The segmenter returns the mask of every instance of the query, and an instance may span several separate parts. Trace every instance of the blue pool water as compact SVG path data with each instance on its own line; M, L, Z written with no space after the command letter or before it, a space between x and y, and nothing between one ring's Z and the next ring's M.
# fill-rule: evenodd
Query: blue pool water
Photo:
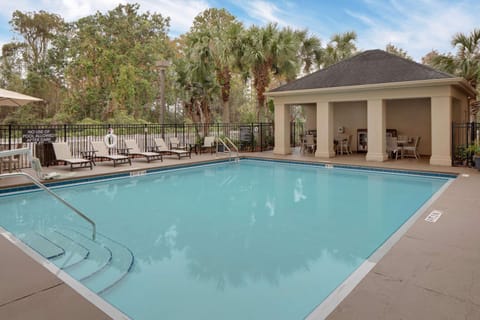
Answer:
M52 257L51 261L64 269L133 319L303 319L358 267L446 182L448 178L343 169L329 169L319 166L248 160L238 163L222 163L167 171L141 176L56 188L57 193L90 216L98 225L100 247L88 242L89 226L42 191L0 196L0 226L22 238L36 250ZM65 254L54 257L62 248Z

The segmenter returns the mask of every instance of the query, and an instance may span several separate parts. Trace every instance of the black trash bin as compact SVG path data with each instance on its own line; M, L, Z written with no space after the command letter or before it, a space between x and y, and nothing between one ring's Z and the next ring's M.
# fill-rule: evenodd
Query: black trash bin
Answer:
M37 143L35 146L35 152L36 156L40 161L43 166L47 166L55 164L56 159L55 156L52 143Z

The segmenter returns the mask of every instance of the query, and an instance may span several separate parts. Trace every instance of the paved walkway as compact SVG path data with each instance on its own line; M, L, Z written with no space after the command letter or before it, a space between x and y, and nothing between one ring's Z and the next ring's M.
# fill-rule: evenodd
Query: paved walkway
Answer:
M407 232L348 296L330 315L327 319L480 319L480 234L478 230L480 225L480 173L473 169L429 166L426 160L405 159L380 163L365 162L363 155L338 156L332 159L319 159L306 155L275 156L270 152L245 154L249 156L308 161L328 161L336 163L403 169L456 173L460 175L447 189L422 215ZM90 303L52 274L16 248L5 237L0 237L0 251L2 256L0 264L0 319L107 319L106 314ZM133 165L114 168L107 163L99 163L94 170L84 169L75 170L76 177L87 175L136 170L162 165L172 165L193 161L208 161L216 158L208 154L180 160L169 159L160 164L153 162L147 165L143 160L135 160ZM423 218L434 209L441 210L444 215L435 223L426 223ZM23 182L17 179L0 180L0 187ZM67 172L66 167L45 168L48 171Z

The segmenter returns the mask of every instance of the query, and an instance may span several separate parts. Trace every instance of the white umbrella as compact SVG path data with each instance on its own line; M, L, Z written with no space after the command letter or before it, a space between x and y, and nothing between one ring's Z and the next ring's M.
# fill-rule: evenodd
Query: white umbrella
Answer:
M21 106L26 104L30 102L40 101L44 101L42 99L22 94L16 92L3 89L0 89L0 106Z

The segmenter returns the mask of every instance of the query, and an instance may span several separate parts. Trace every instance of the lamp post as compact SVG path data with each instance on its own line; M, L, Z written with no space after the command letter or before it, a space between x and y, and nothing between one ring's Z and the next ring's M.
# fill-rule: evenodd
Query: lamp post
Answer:
M170 65L170 61L160 60L155 63L157 69L159 73L159 82L160 90L158 99L157 104L159 108L159 123L164 124L165 120L165 71Z

